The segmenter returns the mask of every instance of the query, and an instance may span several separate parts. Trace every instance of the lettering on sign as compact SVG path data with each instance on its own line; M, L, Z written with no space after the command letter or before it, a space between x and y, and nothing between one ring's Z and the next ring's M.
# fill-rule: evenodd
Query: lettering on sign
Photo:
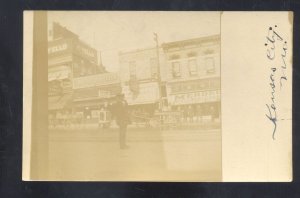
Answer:
M54 46L48 48L48 52L49 54L62 51L66 50L68 47L67 43L63 43L65 44L62 44Z
M192 104L197 103L212 102L220 100L220 91L218 90L214 91L210 91L196 92L191 93L179 94L169 96L170 100L170 103L173 105Z

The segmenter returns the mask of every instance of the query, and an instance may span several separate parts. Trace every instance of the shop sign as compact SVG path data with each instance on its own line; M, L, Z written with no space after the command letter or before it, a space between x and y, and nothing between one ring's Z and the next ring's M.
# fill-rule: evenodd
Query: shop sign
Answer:
M63 44L53 46L48 48L48 52L49 54L62 51L66 50L68 47L67 43L63 43Z
M169 100L169 102L171 105L175 105L194 104L199 103L212 102L219 101L220 99L220 90L216 90L212 91L208 91L196 92L180 94L172 95L168 96Z
M60 40L56 40L48 42L48 55L51 56L55 56L64 54L69 53L71 52L72 44L70 39L62 39Z
M215 90L220 88L220 78L212 78L208 79L205 79L188 81L184 82L172 83L169 85L171 90L172 94L175 94L184 92L188 91L193 92L198 92L202 91L215 89Z
M103 74L92 75L88 76L75 78L73 80L73 89L78 89L92 87L98 86L107 85L113 84L120 83L120 81L119 77L117 73L105 73Z

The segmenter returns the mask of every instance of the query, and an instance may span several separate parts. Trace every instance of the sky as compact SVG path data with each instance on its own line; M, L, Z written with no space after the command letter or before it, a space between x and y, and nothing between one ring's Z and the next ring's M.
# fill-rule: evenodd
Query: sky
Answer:
M98 51L101 51L102 62L108 71L118 71L118 53L121 51L128 51L137 49L141 49L149 47L155 47L155 43L153 33L158 33L159 44L211 35L220 34L220 12L178 12L140 11L138 12L126 11L48 11L48 22L50 29L52 22L57 22L78 35L80 39Z

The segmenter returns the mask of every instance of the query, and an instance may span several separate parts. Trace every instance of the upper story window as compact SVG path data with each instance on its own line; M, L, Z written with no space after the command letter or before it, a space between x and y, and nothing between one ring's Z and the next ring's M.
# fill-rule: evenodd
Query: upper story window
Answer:
M130 63L129 61L129 71L130 77L131 77L135 78L136 76L136 62L135 61L131 61Z
M198 72L198 68L196 59L190 59L189 61L188 59L188 64L189 72L190 76L197 76Z
M206 72L209 74L211 74L215 73L215 65L214 58L210 57L211 58L206 58L205 61Z
M172 62L172 77L175 78L180 78L181 77L181 73L180 62L176 61L177 62Z
M158 59L156 58L150 58L150 66L151 78L157 78L158 72Z

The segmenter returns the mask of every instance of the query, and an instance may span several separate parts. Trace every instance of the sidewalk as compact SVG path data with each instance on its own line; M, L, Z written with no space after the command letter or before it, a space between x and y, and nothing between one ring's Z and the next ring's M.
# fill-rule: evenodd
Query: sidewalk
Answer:
M146 123L134 123L130 125L128 125L128 130L156 130L170 130L168 129L175 130L191 130L216 129L220 129L221 125L220 121L216 121L214 122L206 122L196 123L189 122L179 123L175 126L170 124L169 127L158 127L154 128L149 126L148 127ZM50 131L57 130L88 130L92 129L97 130L113 130L118 129L118 126L114 123L116 122L112 122L109 128L106 129L99 127L98 123L87 123L80 125L72 125L67 127L65 126L56 126L55 128L51 127L49 129Z
M51 179L72 180L90 180L94 181L101 180L116 180L120 181L129 180L133 181L144 180L150 181L159 180L170 181L178 178L189 181L220 181L221 177L221 139L219 130L188 130L184 131L180 130L153 131L141 130L128 130L127 144L131 147L125 150L119 149L118 136L118 129L113 130L101 131L95 130L57 131L50 133L49 156L51 169L50 174Z
M129 128L127 131L127 142L141 142L145 141L150 142L157 141L155 142L168 141L191 140L197 141L200 137L206 139L210 138L212 135L217 138L221 138L221 133L220 129L180 129L156 130L149 128ZM114 142L118 141L119 135L119 128L107 129L89 128L91 129L84 129L52 130L49 131L49 137L50 141L64 141L68 142L73 141L106 142Z

